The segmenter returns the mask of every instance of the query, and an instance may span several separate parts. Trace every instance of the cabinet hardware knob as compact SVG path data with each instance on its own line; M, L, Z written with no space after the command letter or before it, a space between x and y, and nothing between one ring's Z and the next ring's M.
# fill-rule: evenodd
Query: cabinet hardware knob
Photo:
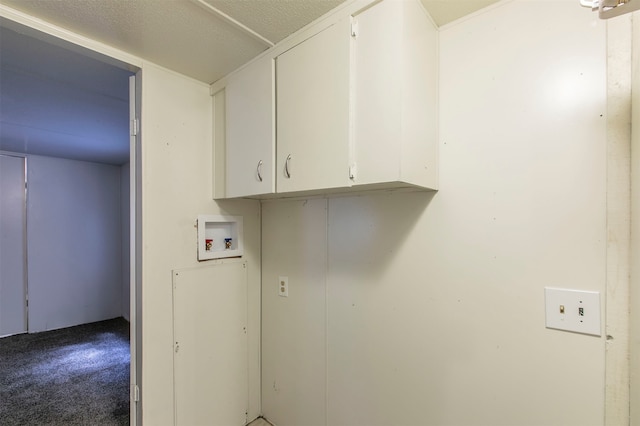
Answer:
M258 163L256 171L257 175L259 181L262 182L263 180L261 173L262 165L263 165L263 161L261 159Z
M285 164L285 176L288 178L292 177L291 176L289 168L289 164L291 159L291 155L289 154L286 159Z

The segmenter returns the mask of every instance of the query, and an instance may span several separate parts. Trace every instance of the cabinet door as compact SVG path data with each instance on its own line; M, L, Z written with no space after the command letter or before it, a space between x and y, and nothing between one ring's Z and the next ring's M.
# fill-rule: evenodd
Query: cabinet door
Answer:
M402 2L383 1L353 17L359 31L353 44L355 69L354 84L354 109L353 113L355 162L357 169L356 184L369 184L394 181L398 179L400 164L399 159L401 134L401 97L402 83L401 78L402 48L400 36L401 14Z
M274 168L274 96L274 69L272 57L265 57L241 70L230 78L225 89L226 93L226 197L240 197L272 193L275 189Z
M276 61L277 95L277 167L276 177L277 192L299 191L349 186L349 83L350 61L350 19L344 19L277 57Z
M353 46L354 74L352 78L353 86L353 159L357 172L354 185L395 183L435 189L437 182L437 36L437 31L419 1L397 1L387 0L376 4L353 17L358 31Z

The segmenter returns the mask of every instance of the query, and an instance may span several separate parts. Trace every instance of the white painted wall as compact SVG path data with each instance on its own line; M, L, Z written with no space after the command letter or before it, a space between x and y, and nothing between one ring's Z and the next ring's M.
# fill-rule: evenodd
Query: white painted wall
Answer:
M632 41L633 51L632 84L632 115L631 180L631 217L632 223L631 248L630 325L630 370L631 392L630 396L631 406L631 426L640 426L640 11L633 14L633 37Z
M243 200L215 203L212 199L212 102L208 84L195 81L157 66L140 58L0 5L0 15L4 17L109 57L119 64L127 64L141 69L142 89L141 141L142 149L142 300L142 348L142 382L140 383L144 424L157 426L173 424L174 417L173 398L173 347L171 270L197 265L195 220L198 214L219 214L242 215L244 228L244 258L248 263L248 297L249 409L248 416L251 420L260 414L260 207L257 201ZM224 321L224 314L220 314L220 321Z
M113 318L121 316L121 248L120 167L101 164L38 156L28 156L28 196L27 219L29 317L29 332L35 332L55 329Z
M606 281L605 332L607 337L605 356L606 371L605 378L605 425L629 424L630 375L629 362L630 344L629 323L630 281L630 216L631 206L630 191L632 91L632 25L631 14L607 20L607 177L607 212Z
M212 98L209 94L209 86L145 62L142 67L142 115L141 119L142 169L142 224L143 246L142 263L143 271L142 294L142 407L144 424L157 426L174 424L173 368L172 270L198 265L195 222L198 214L226 214L243 216L244 236L244 258L248 263L248 279L249 399L249 419L257 417L260 413L260 209L258 201L244 200L217 203L212 200ZM225 313L220 312L220 321L225 321Z
M122 315L128 322L130 319L130 185L130 164L126 163L120 167L120 192L122 236L121 239L121 253L122 275L121 281L122 285L121 310Z
M544 286L554 286L605 292L606 252L606 117L606 23L572 1L522 1L507 2L442 29L440 36L440 192L357 196L311 201L271 201L263 204L263 412L279 426L298 424L301 413L309 413L304 424L355 425L425 424L476 425L596 425L604 423L605 338L545 329ZM275 297L279 275L289 276L289 298Z
M326 367L327 357L326 344L327 330L326 301L327 221L326 200L316 199L301 202L274 201L263 204L263 220L262 224L263 252L262 264L263 290L262 403L264 416L277 425L326 425ZM279 276L289 277L289 298L279 297Z
M0 151L0 317L0 337L27 332L26 283L26 207L25 177L26 163L25 158L21 156L4 155Z

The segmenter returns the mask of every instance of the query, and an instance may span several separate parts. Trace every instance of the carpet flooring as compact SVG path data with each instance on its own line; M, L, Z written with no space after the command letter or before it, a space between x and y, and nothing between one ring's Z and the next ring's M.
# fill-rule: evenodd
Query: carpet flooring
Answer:
M0 426L31 425L35 426L44 425L129 425L129 367L130 359L129 336L129 323L122 318L46 332L11 336L0 339Z

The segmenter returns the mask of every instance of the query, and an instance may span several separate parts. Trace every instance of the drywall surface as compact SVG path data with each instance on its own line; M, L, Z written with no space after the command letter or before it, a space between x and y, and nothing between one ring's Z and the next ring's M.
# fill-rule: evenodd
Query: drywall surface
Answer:
M262 276L263 282L262 300L266 308L263 313L263 335L262 358L263 365L262 384L263 415L276 425L326 425L326 260L327 256L326 201L321 199L300 202L272 202L263 204L262 234L264 243ZM279 278L287 277L289 286L288 297L280 297L279 292Z
M121 214L122 234L121 241L122 283L121 313L124 318L130 320L130 228L130 164L126 163L120 167L120 174Z
M248 264L248 278L249 400L249 418L253 419L260 414L260 209L259 202L249 200L215 203L212 199L212 99L209 93L209 86L145 62L142 68L142 106L141 129L142 164L142 229L143 241L142 264L142 408L144 425L170 425L174 423L173 365L172 270L188 267L198 266L196 220L198 214L226 214L243 216L244 234L244 258ZM225 321L225 312L220 312L219 321Z
M630 347L629 322L630 282L631 208L630 189L632 98L632 15L626 14L614 20L607 20L607 179L607 227L606 312L605 391L605 425L629 424L630 376L629 362Z
M635 13L633 17L633 32L632 43L633 47L632 78L632 132L631 165L631 259L630 265L631 269L630 304L630 384L631 426L640 426L640 13Z
M29 156L28 162L27 242L28 256L29 332L36 332L55 329L113 318L121 316L121 221L120 198L120 167L116 166L39 156Z
M279 425L296 424L300 412L310 412L305 424L352 425L428 424L449 425L602 425L604 421L605 338L545 329L544 286L600 291L604 296L606 267L606 23L572 1L511 1L442 29L440 36L440 192L354 196L318 201L272 201L263 203L263 329L264 355L263 412ZM293 276L286 301L276 297L277 276ZM325 392L326 408L320 411L309 395ZM267 351L272 339L278 342L277 357ZM321 368L326 361L324 373L299 374ZM302 329L316 327L300 341ZM287 257L305 260L293 265ZM279 396L296 394L283 402Z
M0 337L27 332L26 279L26 206L25 177L26 162L23 156L3 155L0 151L0 299Z

